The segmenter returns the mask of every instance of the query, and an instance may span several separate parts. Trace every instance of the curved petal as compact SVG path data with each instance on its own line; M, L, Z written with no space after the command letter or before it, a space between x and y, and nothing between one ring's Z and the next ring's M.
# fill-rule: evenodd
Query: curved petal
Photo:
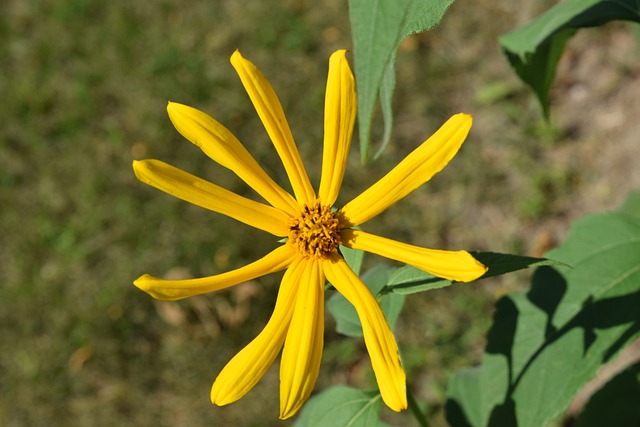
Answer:
M345 56L346 50L341 50L334 53L330 58L325 101L324 134L324 142L322 168L322 172L318 196L324 205L333 205L338 196L345 170L353 131L357 108L357 98L354 78Z
M411 265L427 272L446 279L463 282L473 281L484 274L489 269L465 251L449 251L429 249L403 243L357 230L350 229L341 231L342 244L349 248L362 250Z
M273 206L292 214L297 212L298 206L294 198L271 179L233 134L221 124L208 115L194 108L170 101L167 106L167 111L174 126L181 135L198 147L210 158L221 165L231 170Z
M271 252L264 257L243 267L227 272L213 276L201 278L181 280L166 280L145 274L134 281L134 285L157 299L164 300L176 300L192 296L224 289L264 275L285 269L292 263L292 259L295 255L295 251L291 249L290 245L282 245Z
M211 403L221 406L229 404L239 399L255 386L273 363L283 345L294 312L294 308L300 280L302 280L304 271L304 261L298 256L284 274L272 316L261 333L237 354L223 369L217 377L211 389Z
M302 205L313 203L316 198L292 135L281 105L273 89L268 81L255 65L241 56L240 52L236 50L231 57L231 63L236 70L258 114L282 161L290 181L298 203Z
M328 280L355 308L361 322L366 346L370 356L372 365L383 401L394 411L400 411L407 408L406 385L406 377L402 367L397 345L394 336L378 303L364 283L354 274L341 256L334 254L330 258L323 260L322 267Z
M458 151L465 139L471 127L472 119L470 115L461 113L453 116L432 136L411 153L386 175L358 196L344 206L341 210L351 225L359 225L379 214L427 181L434 175L445 167Z
M297 295L292 319L286 338L282 355L280 369L280 419L287 419L295 414L309 397L315 385L319 372L323 346L324 316L324 277L318 261L313 258L307 261Z
M133 168L137 178L141 181L173 196L209 210L228 216L249 225L277 236L288 236L289 229L288 225L289 215L281 210L272 207L243 197L159 160L133 161Z

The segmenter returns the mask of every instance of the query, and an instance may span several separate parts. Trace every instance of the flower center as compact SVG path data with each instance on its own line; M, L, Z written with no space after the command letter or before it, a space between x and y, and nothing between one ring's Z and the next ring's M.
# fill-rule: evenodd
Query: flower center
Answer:
M329 206L322 206L319 201L315 205L309 206L305 205L301 216L290 220L289 242L297 247L298 251L305 257L323 258L337 251L341 243L339 231L340 222L336 215L332 212Z

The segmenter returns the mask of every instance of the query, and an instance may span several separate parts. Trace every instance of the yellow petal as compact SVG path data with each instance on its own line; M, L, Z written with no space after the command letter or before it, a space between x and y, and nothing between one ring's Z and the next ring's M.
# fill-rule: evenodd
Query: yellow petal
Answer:
M297 200L301 205L313 203L316 198L292 135L281 105L271 85L258 68L251 62L243 58L239 51L235 51L231 58L231 63L236 70L257 112L283 163Z
M277 236L287 236L289 231L288 225L289 215L281 210L272 207L243 197L161 161L157 160L133 161L133 168L136 175L139 180L171 195L196 205L230 217L249 225L268 232Z
M168 102L167 111L174 126L180 134L197 146L209 157L221 165L231 170L235 173L267 201L275 207L293 214L298 210L298 206L294 198L271 179L233 134L218 122L208 115L196 109L178 103Z
M217 291L271 273L285 269L290 265L295 254L290 245L282 245L262 258L241 268L213 276L201 278L181 280L168 280L159 278L146 274L134 281L134 285L157 299L164 300L176 300L209 292Z
M342 212L352 225L359 225L379 214L427 181L434 175L445 167L458 151L465 139L471 127L472 119L470 115L460 113L453 116L432 136L404 159L386 175L342 208Z
M353 249L362 250L411 265L427 272L446 279L463 282L467 282L477 279L487 271L487 267L482 264L466 251L449 251L429 249L403 243L357 230L350 229L341 231L342 244Z
M344 174L350 147L357 108L357 100L354 77L345 56L346 50L341 50L334 53L330 58L325 100L324 135L324 142L321 180L318 195L323 204L331 206L337 198Z
M304 264L298 256L284 274L272 316L265 327L259 335L245 347L225 366L216 379L211 390L211 402L222 407L239 399L255 386L273 363L281 349L290 324L294 309L299 284L303 277Z
M324 277L318 261L314 259L304 261L306 265L299 287L292 319L285 341L280 368L280 419L287 419L295 414L309 397L315 385L319 372L323 346L324 316Z
M402 367L395 338L378 303L364 283L353 273L341 256L334 254L331 258L323 260L322 266L327 279L355 308L362 325L365 344L370 356L372 365L383 401L394 411L400 411L407 408L406 385L406 377Z

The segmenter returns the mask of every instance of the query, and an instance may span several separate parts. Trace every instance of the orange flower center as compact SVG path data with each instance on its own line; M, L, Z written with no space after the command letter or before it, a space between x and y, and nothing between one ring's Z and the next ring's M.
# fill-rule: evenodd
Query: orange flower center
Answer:
M330 206L324 206L317 202L311 206L304 206L301 216L290 220L289 242L295 246L304 257L323 258L337 251L341 242L339 230L340 230L340 222L335 213L331 212Z

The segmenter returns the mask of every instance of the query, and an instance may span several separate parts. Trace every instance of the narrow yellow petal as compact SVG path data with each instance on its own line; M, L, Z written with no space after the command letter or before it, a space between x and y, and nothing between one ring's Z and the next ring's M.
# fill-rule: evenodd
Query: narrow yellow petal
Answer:
M342 212L352 225L359 225L379 214L427 181L438 172L443 169L459 150L471 127L472 119L470 115L460 113L453 116L432 136L411 153L386 175L342 208Z
M319 372L323 346L324 318L324 277L318 261L313 258L305 262L306 266L299 287L292 319L286 338L281 360L280 373L280 419L287 419L295 414L309 397L315 385Z
M362 325L365 344L370 356L372 365L383 401L394 411L400 411L407 408L406 385L406 377L402 367L397 345L394 336L378 303L364 283L352 271L341 256L334 254L331 258L324 260L322 266L327 279L355 308Z
M275 207L293 214L297 211L298 205L293 197L271 179L233 134L221 124L208 115L194 108L170 101L167 106L167 111L174 126L180 134L199 148L214 161L231 170L235 173L267 201Z
M288 225L289 215L281 210L243 197L161 161L157 160L133 161L133 168L136 175L139 180L171 195L196 205L230 217L249 225L268 232L277 236L288 236Z
M341 231L342 244L353 249L362 250L411 265L427 272L446 279L464 282L472 281L480 277L487 271L487 267L478 261L466 251L449 251L429 249L403 243L357 230L350 229Z
M293 314L300 281L303 279L304 265L301 258L297 256L284 274L273 313L267 324L260 334L245 347L225 366L216 379L211 390L211 403L221 406L231 403L239 399L255 386L273 363L283 345Z
M281 105L275 92L266 78L254 64L242 57L239 51L235 51L231 58L231 63L236 70L257 112L283 163L298 203L302 205L313 203L315 199L315 193L311 185L292 135Z
M285 244L277 248L262 258L241 268L213 276L201 278L181 280L168 280L159 278L146 274L134 281L134 285L157 299L164 300L176 300L192 296L224 289L267 274L283 270L290 265L295 254L290 245Z
M341 50L334 53L330 58L325 100L324 135L324 143L321 180L318 195L320 200L326 205L333 205L338 196L347 162L357 109L357 98L354 78L345 55L346 50Z

